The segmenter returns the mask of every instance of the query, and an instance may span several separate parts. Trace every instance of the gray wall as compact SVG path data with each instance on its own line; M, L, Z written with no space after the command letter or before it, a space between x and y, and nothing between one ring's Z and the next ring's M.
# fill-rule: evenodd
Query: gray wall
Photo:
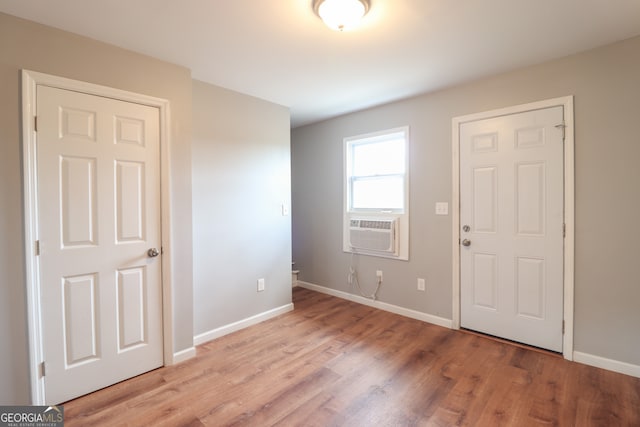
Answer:
M195 334L199 335L291 302L291 215L282 216L281 204L285 203L290 210L291 201L289 112L287 108L201 82L193 81L193 195ZM266 291L257 293L257 281L260 277L266 280Z
M113 87L167 99L171 102L171 207L174 219L173 230L174 323L173 327L175 351L191 348L193 341L191 166L191 78L189 69L170 64L65 32L0 13L0 279L0 404L25 404L30 402L26 310L26 292L24 268L23 194L21 140L20 69L27 69Z
M640 139L637 127L640 117L640 37L632 39L554 61L295 129L292 133L293 255L301 280L343 291L356 293L345 284L350 256L341 252L342 184L342 137L407 125L411 125L410 206L411 224L410 261L406 262L361 256L358 267L361 282L371 290L375 284L375 269L383 269L385 279L379 294L381 301L451 319L451 239L451 217L434 216L435 201L451 201L451 119L456 116L567 95L575 95L576 238L575 263L575 350L640 366L640 341L638 337L640 289L637 261L640 257L640 229L637 225L640 208ZM416 292L416 277L427 277L427 293Z

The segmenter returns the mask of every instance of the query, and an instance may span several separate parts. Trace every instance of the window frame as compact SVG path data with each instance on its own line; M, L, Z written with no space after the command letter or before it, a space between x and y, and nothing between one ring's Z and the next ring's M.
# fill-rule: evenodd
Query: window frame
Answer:
M375 132L347 137L343 139L343 249L344 252L396 259L408 260L409 254L409 191L410 172L409 168L410 140L409 125ZM404 170L403 174L398 173L356 176L355 181L353 171L354 164L353 151L356 146L366 144L376 143L398 138L404 139ZM351 219L394 219L398 221L398 255L351 249L349 239L349 229ZM358 180L373 179L385 176L390 177L402 176L403 188L403 206L399 208L353 208L353 184Z

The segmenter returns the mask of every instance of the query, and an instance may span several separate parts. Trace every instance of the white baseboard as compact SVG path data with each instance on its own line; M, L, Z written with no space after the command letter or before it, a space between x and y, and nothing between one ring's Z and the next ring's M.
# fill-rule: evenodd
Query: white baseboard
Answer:
M196 349L195 347L191 347L180 351L173 354L173 359L171 363L172 364L176 364L181 362L192 358L196 356Z
M194 345L199 345L223 336L237 331L256 324L293 310L294 306L291 303L247 318L206 332L199 334L194 337Z
M601 357L585 353L574 351L573 355L574 357L574 361L588 365L612 371L640 378L640 366Z
M414 319L452 329L452 321L447 319L421 312L382 302L347 293L322 286L298 280L296 285L301 287L351 301L376 308Z

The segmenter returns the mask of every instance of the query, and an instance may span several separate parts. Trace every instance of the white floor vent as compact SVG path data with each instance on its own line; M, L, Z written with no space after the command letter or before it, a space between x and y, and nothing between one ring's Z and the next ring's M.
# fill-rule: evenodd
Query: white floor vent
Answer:
M397 234L397 219L350 219L349 242L351 248L358 250L398 255Z

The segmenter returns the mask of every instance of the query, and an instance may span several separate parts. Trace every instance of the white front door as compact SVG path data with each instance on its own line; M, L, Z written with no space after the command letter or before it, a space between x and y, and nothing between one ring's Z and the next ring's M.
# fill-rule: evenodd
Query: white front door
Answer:
M563 128L563 107L559 106L463 123L460 127L460 237L461 287L460 291L461 327L559 352L562 352L563 294L563 203L564 198L563 161Z
M153 107L39 85L37 89L37 169L39 261L39 273L41 285L45 399L48 404L60 403L161 366L163 359L161 273L161 257L147 252L152 248L160 249L159 109Z

